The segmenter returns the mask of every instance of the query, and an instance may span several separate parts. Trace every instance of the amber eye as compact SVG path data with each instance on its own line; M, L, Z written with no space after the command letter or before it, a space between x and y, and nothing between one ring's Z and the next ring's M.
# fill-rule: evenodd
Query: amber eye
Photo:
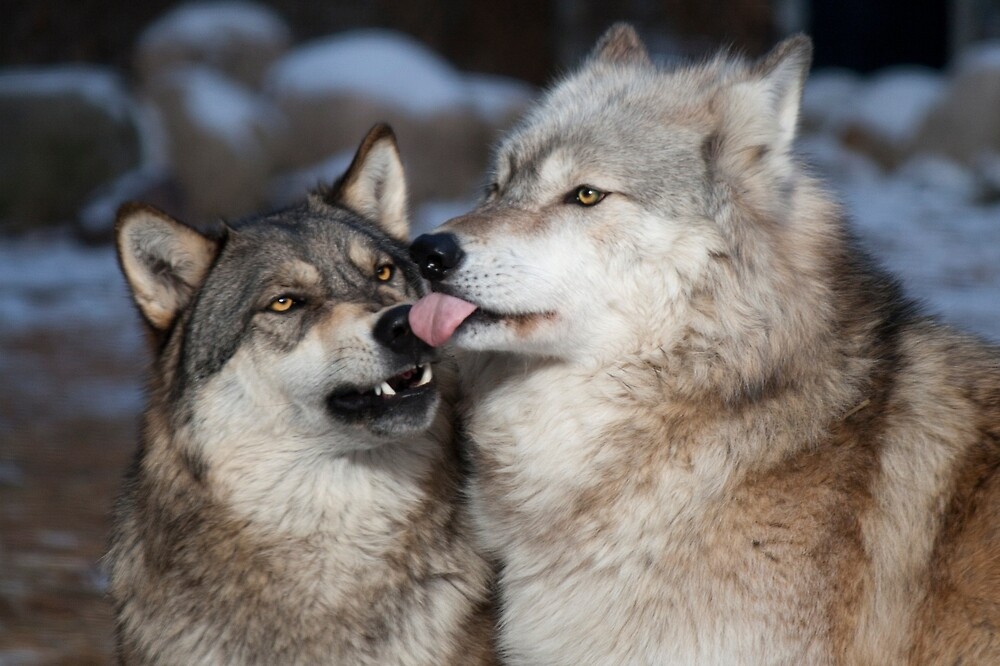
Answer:
M572 195L572 201L584 206L592 206L597 204L606 196L605 192L600 191L588 186L581 186L576 189Z
M268 306L268 310L278 313L284 313L292 309L298 302L290 296L280 296L272 300Z
M377 267L375 275L378 280L383 282L388 281L393 277L395 270L394 266L391 264L384 264Z

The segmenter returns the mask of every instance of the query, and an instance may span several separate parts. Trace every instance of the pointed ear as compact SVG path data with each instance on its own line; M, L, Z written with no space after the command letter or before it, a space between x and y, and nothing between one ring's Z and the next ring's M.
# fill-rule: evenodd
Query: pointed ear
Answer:
M142 204L128 203L119 209L115 232L119 261L136 303L147 322L156 330L163 331L169 328L179 311L187 305L192 295L203 281L218 251L218 243L156 209Z
M328 195L332 202L345 205L376 224L389 235L404 242L408 241L409 227L407 212L407 188L405 176L394 133L387 124L379 124L372 128L361 144L348 170Z
M762 84L768 91L778 126L779 142L789 147L795 138L804 85L811 64L813 48L811 39L805 35L799 34L784 40L775 47L758 65Z
M635 65L647 64L651 62L645 46L634 28L628 23L620 22L611 26L597 42L591 54L591 59L605 62Z
M812 42L806 35L796 35L781 42L760 61L750 67L747 79L733 85L726 93L724 116L738 136L730 137L741 146L761 145L778 154L786 154L790 149L796 135L802 92L812 58ZM738 137L741 127L746 137Z

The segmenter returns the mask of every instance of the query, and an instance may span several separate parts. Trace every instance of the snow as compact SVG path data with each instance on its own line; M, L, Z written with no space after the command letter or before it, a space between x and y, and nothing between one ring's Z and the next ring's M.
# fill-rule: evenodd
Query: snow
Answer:
M96 66L78 65L61 65L50 67L16 67L0 69L0 96L21 97L35 96L44 97L61 97L74 95L86 100L89 104L102 109L118 122L130 119L135 111L135 103L127 91L122 78L113 70Z
M223 46L227 40L235 39L280 45L288 42L291 36L287 27L280 17L266 7L252 2L230 1L183 4L175 8L150 25L141 35L139 41L139 48L158 48L162 46L178 44L203 49L211 49L212 45Z
M982 70L1000 70L1000 39L980 42L965 50L957 61L957 71L961 73Z
M67 236L40 235L18 238L5 238L0 241L0 312L4 312L0 336L13 333L23 334L48 328L94 326L107 322L126 322L134 320L134 312L126 293L113 248L108 246L84 246Z
M890 68L879 73L866 83L854 98L851 107L845 111L845 121L862 127L896 144L905 143L915 134L926 114L943 93L944 83L940 75L929 69L905 66Z
M464 78L445 60L417 41L404 35L384 30L362 30L318 40L291 51L276 62L266 76L265 88L276 97L303 97L342 94L362 94L420 115L430 115L466 105L469 101Z
M165 84L176 86L184 96L184 103L190 118L206 133L220 138L238 151L252 150L259 145L262 132L266 127L274 127L282 122L278 112L252 91L210 68L203 66L196 65L177 68L165 75Z

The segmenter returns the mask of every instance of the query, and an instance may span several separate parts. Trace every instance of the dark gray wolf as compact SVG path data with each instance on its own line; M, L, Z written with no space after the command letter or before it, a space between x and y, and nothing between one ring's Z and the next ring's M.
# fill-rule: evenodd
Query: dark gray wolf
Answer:
M248 221L212 239L150 208L129 204L118 215L117 242L121 266L154 342L155 356L140 448L120 499L109 557L111 596L115 604L120 661L126 664L493 664L488 566L472 547L458 497L460 480L450 421L453 383L406 326L407 304L426 290L407 253L406 187L394 137L387 126L378 126L368 135L342 181L301 205Z
M436 293L412 307L413 330L434 345L450 339L462 351L465 427L474 445L473 506L481 539L500 560L501 644L514 664L1000 664L1000 351L924 316L856 247L836 206L792 155L800 97L812 50L808 38L793 37L757 63L722 55L704 64L667 69L652 64L633 30L619 25L606 34L584 66L554 87L498 147L488 194L478 209L417 240L411 250Z

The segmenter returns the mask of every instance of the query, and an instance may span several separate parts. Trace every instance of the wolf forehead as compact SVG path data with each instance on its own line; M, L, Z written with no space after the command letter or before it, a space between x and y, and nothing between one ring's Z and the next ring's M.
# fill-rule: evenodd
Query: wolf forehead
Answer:
M218 261L208 278L209 283L221 281L235 287L243 285L250 291L267 287L271 283L285 283L290 288L295 286L320 288L327 298L335 300L378 300L379 289L390 288L414 295L422 293L423 283L403 244L387 236L349 211L337 207L305 205L231 225ZM373 273L388 263L403 279L388 285L381 285L372 279Z
M494 154L494 181L499 187L527 182L549 173L568 170L563 165L570 163L585 173L589 165L608 173L628 173L629 185L638 191L632 193L641 198L644 185L655 190L663 180L665 167L675 179L689 179L694 188L705 171L705 142L717 131L725 109L717 92L754 75L754 64L737 57L723 55L699 65L664 65L651 62L617 63L594 59L559 82L498 146ZM643 161L635 160L637 153L645 156Z

